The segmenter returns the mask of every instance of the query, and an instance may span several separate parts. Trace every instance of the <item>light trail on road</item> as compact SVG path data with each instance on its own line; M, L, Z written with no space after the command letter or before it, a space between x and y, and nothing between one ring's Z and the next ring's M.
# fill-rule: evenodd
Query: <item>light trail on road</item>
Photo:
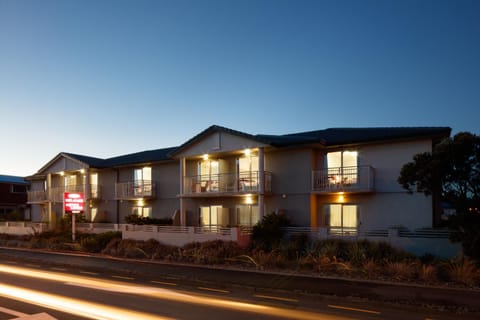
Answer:
M64 283L68 285L83 287L98 290L129 294L133 294L152 297L160 299L232 310L290 319L319 320L317 319L332 320L353 319L336 315L321 314L307 311L288 309L257 304L210 297L192 294L188 294L162 288L123 283L117 281L97 279L88 277L48 271L44 271L14 266L0 265L0 272L22 276ZM75 311L77 315L99 319L168 319L153 315L145 314L127 315L132 311L79 300L10 286L0 286L0 294L6 296L37 304L67 312ZM94 310L104 310L101 314L90 314ZM60 303L55 303L57 299Z
M109 306L66 297L13 286L0 284L0 295L5 297L40 306L87 318L102 320L129 320L133 319L144 320L171 320L172 318L163 317L116 307Z

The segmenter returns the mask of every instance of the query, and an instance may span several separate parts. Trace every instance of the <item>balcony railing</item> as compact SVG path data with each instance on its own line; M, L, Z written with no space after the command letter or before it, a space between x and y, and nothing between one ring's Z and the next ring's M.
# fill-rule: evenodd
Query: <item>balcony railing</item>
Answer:
M28 191L27 194L27 203L43 203L48 201L47 192L45 191Z
M353 166L351 167L339 167L313 171L312 174L312 190L316 192L328 193L337 192L374 192L374 169L370 166Z
M247 171L249 172L231 173L226 173L211 175L200 175L185 177L184 180L184 194L211 194L226 193L232 194L241 193L241 194L248 193L258 193L260 190L260 175L259 171ZM265 172L264 175L265 179L264 192L271 192L271 172Z
M27 191L27 203L41 203L50 201L53 202L63 202L63 196L64 192L81 192L85 193L85 199L101 199L100 186L95 184L90 184L90 193L88 196L86 193L86 185L70 185L58 187L53 187L48 191Z
M156 185L154 181L148 180L139 180L135 181L116 183L115 188L115 195L116 199L121 200L130 200L146 198L154 198L155 196Z

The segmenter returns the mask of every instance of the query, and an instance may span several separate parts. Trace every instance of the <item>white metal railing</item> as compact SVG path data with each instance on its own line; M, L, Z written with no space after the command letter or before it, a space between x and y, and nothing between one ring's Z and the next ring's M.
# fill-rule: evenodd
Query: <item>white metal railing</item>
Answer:
M58 203L63 202L63 198L64 192L81 192L85 194L86 199L100 199L101 195L101 187L96 184L92 184L91 183L89 193L87 189L87 185L82 184L78 185L71 185L52 187L48 191L40 190L33 190L27 192L27 203L40 203L49 201Z
M394 227L387 229L365 230L360 230L356 228L344 228L340 230L338 227L288 227L284 229L288 235L301 234L307 234L313 239L322 239L342 237L343 238L368 238L372 237L385 238L391 237L408 238L441 239L448 239L452 232L447 229L442 229L424 228L412 230L405 228ZM95 230L95 232L122 231L130 231L150 233L200 234L210 234L231 235L234 230L239 230L241 234L247 235L251 233L251 227L239 227L233 228L217 226L188 227L186 226L167 226L145 225L119 224L109 223L76 223L77 230L88 232ZM25 228L31 230L32 228L39 231L47 230L48 223L42 222L16 221L0 221L0 228Z
M225 173L210 175L201 175L189 176L184 178L184 194L217 193L255 193L260 191L260 171L244 171L246 172L234 173ZM271 192L271 172L264 172L264 192Z
M374 169L370 166L352 166L350 167L337 167L312 171L312 190L321 192L356 191L360 191L369 192L374 191Z
M47 201L48 200L46 191L27 191L27 203L42 203Z
M144 198L151 198L155 197L156 185L154 181L148 180L136 180L138 181L121 182L115 184L115 198L121 200L135 199Z

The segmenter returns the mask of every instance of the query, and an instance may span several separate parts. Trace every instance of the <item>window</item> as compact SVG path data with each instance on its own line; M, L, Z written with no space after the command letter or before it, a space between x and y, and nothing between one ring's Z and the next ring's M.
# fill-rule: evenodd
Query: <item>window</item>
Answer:
M25 185L20 185L12 184L11 187L11 193L23 193L23 194L27 192L27 186Z
M98 208L94 207L93 206L90 210L91 219L90 220L91 222L95 222L95 220L97 216L98 212Z
M140 217L152 217L152 207L133 207L132 210L132 214L137 215Z
M65 191L70 192L76 192L80 190L76 190L77 182L77 176L75 175L65 175L64 178Z
M255 225L258 221L258 205L237 205L236 210L237 217L237 221L238 225L245 226L251 226Z
M358 206L349 204L330 204L326 206L326 220L325 222L326 226L330 227L330 233L337 235L356 235L358 226Z
M198 163L198 167L197 171L198 175L198 183L200 184L201 192L218 191L219 179L219 161L215 160L203 160Z
M259 160L258 156L249 156L242 157L237 159L237 165L239 186L239 190L244 191L257 191L258 187L258 182L259 176L258 178L259 166Z
M331 152L327 154L328 181L329 185L344 184L353 184L357 183L358 175L358 152L354 151L340 151L338 152Z
M223 209L221 205L214 205L212 206L208 206L200 207L200 225L203 226L216 226L219 224L219 220L223 220L219 217L223 212L222 208Z
M91 197L95 199L98 198L99 198L98 181L98 174L96 173L92 173L90 176L90 185L91 191L90 189L91 195Z
M134 170L134 195L137 196L151 196L152 194L152 172L151 167L145 167L143 168L138 168Z

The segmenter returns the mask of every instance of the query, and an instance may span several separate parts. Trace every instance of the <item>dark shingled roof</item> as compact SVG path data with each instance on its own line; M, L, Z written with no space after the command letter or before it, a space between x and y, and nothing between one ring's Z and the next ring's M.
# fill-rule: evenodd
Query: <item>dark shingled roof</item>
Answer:
M104 168L127 165L142 163L156 162L160 161L173 160L169 156L170 153L174 151L177 147L170 147L161 149L151 150L134 153L105 159L103 159L76 154L63 152L64 155L70 157L86 164L93 168Z
M163 161L172 160L169 154L175 151L178 147L169 147L171 148L166 148L139 152L111 158L105 160L105 166L120 166L133 164L138 163L156 162Z
M320 130L281 135L272 135L260 134L254 135L216 125L213 125L208 128L197 135L190 139L175 150L172 155L189 146L199 139L214 132L225 132L240 136L276 147L283 147L310 144L321 144L326 146L330 146L346 144L362 143L380 141L386 141L426 137L433 138L439 138L448 137L451 132L451 128L447 127L380 127L358 128L331 128Z
M262 134L254 135L216 125L212 125L189 140L180 146L139 152L105 159L103 159L76 154L63 152L62 155L75 159L88 165L94 168L103 168L173 160L173 156L181 150L194 143L203 137L215 132L225 132L257 141L275 147L282 147L313 144L320 144L326 146L332 146L381 141L387 141L418 138L427 138L438 139L449 137L452 129L448 127L381 127L359 128L332 128L320 130L281 135L268 135Z
M385 141L426 137L433 138L439 138L448 137L451 132L451 128L447 127L372 127L368 128L332 128L321 130L275 136L271 135L259 135L260 139L268 140L271 145L277 147L316 143L321 143L328 146L347 144L362 143L380 141Z

